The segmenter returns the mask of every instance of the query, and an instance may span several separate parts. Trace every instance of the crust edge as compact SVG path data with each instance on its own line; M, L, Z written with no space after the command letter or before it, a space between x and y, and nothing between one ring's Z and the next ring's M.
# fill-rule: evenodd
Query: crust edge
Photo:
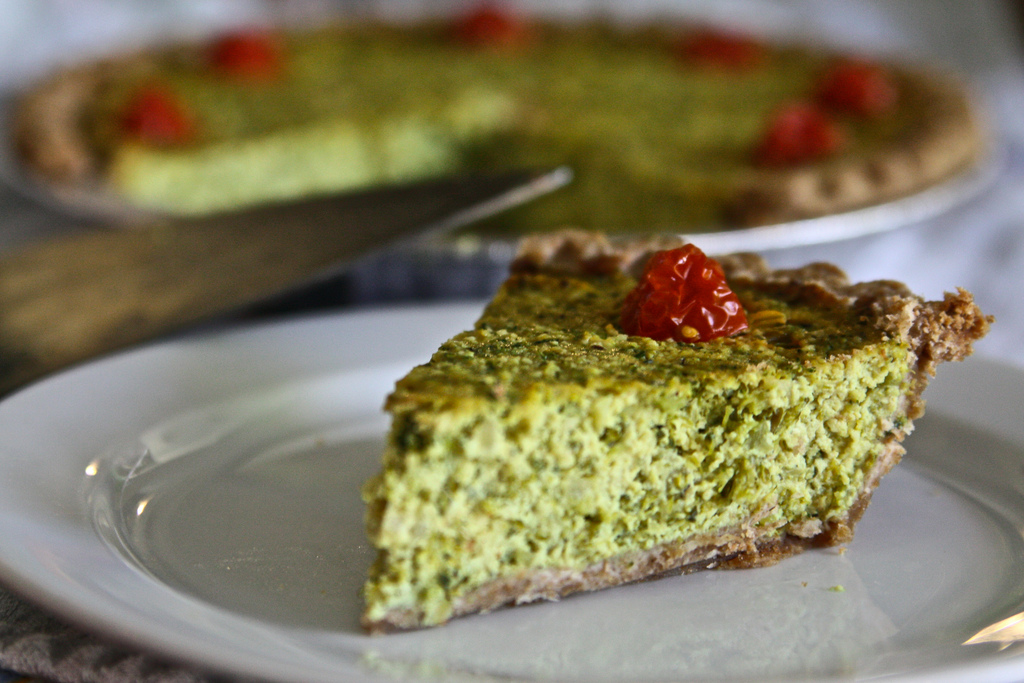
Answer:
M735 225L750 226L776 224L844 212L902 198L941 183L980 165L991 153L987 122L971 101L969 87L956 78L927 70L894 65L889 67L904 98L911 100L921 119L913 130L887 148L876 150L864 156L838 157L818 164L755 173L726 207L726 215Z

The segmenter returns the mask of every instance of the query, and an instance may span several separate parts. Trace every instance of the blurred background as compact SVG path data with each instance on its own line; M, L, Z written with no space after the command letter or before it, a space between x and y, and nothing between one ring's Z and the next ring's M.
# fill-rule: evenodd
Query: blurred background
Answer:
M1020 29L1022 3L999 0L737 0L534 1L514 3L528 12L572 16L599 11L629 19L668 12L761 35L898 58L959 73L971 85L996 134L999 166L995 179L969 200L937 216L868 237L763 252L773 266L792 266L812 260L832 260L856 279L899 278L930 299L958 285L972 290L984 309L1000 320L978 351L1024 365L1024 304L1020 303L1024 269L1024 81ZM255 21L314 22L340 14L365 13L401 18L445 8L468 6L468 2L439 3L422 0L49 0L0 0L0 94L6 100L57 66L138 45L206 35ZM400 259L361 264L342 286L317 304L338 305L373 305L411 299L486 298L503 276L504 263L475 254L426 255L412 265ZM6 157L0 179L0 250L71 232L96 223L17 192L17 172Z

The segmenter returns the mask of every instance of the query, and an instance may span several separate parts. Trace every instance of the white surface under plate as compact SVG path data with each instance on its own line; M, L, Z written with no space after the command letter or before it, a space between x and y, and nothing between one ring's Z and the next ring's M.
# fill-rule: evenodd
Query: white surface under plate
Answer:
M908 441L909 455L882 485L847 551L817 550L761 570L701 573L462 619L437 629L370 639L358 631L359 587L372 554L363 537L359 485L375 469L386 424L379 408L393 381L449 335L472 324L478 305L355 313L207 333L116 356L51 378L0 402L0 580L75 622L154 651L230 673L305 683L399 677L474 680L646 681L891 680L906 682L1024 680L1024 545L1024 422L1018 418L1024 398L1023 373L979 358L946 368L930 390L929 413Z

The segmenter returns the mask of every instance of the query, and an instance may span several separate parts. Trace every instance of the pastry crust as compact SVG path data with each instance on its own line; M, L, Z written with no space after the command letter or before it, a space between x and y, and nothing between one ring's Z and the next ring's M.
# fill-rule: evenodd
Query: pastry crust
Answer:
M86 144L79 123L84 105L92 98L96 91L97 78L96 69L85 67L60 74L22 100L13 121L16 150L28 169L48 181L59 185L78 184L89 181L98 173L96 159Z
M736 224L747 226L776 224L848 211L905 197L937 184L978 165L988 153L988 137L980 116L972 104L962 83L933 73L892 68L902 97L913 102L917 125L902 139L889 146L794 168L759 171L733 199L725 211Z
M91 104L115 78L123 77L127 73L145 73L156 69L153 59L142 52L90 62L61 70L31 90L19 101L14 113L13 132L16 150L29 172L44 181L60 187L101 190L104 179L104 161L88 138L84 120Z
M578 592L591 591L668 575L717 568L746 568L766 566L809 548L848 543L880 480L900 461L904 450L900 443L913 427L911 420L924 412L920 393L938 363L968 357L973 342L985 334L992 319L982 314L967 291L946 295L943 301L926 302L898 282L884 281L851 284L842 270L823 262L789 270L771 270L761 258L752 254L737 254L719 258L728 279L757 281L801 289L801 295L831 305L839 304L863 310L884 332L904 339L915 356L911 364L911 388L894 417L906 418L891 426L882 449L846 517L823 523L816 519L796 525L766 525L762 521L770 510L762 510L738 526L716 535L705 535L659 545L646 551L613 557L580 569L530 570L491 581L457 600L452 617L541 600L555 600ZM681 245L684 240L673 238L616 243L594 233L567 232L524 239L512 271L563 274L638 273L654 251ZM371 634L418 628L424 616L413 609L393 610L383 618L362 623Z

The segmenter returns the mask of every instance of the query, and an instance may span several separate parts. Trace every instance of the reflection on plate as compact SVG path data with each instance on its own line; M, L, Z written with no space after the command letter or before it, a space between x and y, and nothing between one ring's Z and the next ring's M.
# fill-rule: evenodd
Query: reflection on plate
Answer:
M478 304L365 312L210 333L143 349L66 372L0 402L0 578L30 598L92 629L133 639L138 646L231 673L307 683L387 677L585 681L725 681L886 679L904 681L1016 680L1024 675L1024 648L1011 623L1024 609L1024 428L1016 412L1024 397L1023 373L978 358L948 369L929 391L929 413L909 441L909 455L880 488L848 551L814 551L762 570L696 574L457 620L444 628L372 639L358 632L359 588L372 554L363 537L359 485L375 469L386 425L379 406L394 380L451 334L472 324Z

